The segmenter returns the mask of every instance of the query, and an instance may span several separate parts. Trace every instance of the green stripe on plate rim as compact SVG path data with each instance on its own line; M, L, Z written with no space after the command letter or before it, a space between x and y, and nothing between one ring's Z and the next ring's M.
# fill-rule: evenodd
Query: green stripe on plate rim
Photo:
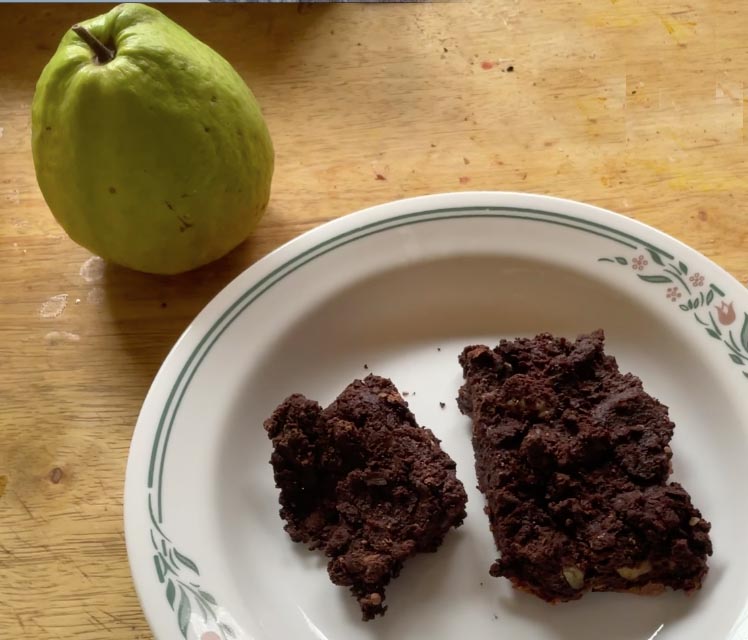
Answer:
M148 475L148 511L152 525L150 538L155 550L154 561L159 582L166 585L167 602L174 611L177 586L180 594L177 619L181 635L186 638L193 601L203 614L206 624L212 617L221 638L235 637L232 625L218 620L216 600L208 593L200 590L194 581L185 582L183 577L186 572L194 579L200 575L195 563L179 552L163 530L163 515L162 492L165 458L175 419L183 398L196 372L218 339L249 306L280 281L312 261L351 242L385 231L427 222L467 218L511 219L551 224L580 231L603 238L619 245L627 255L605 256L597 260L619 267L630 266L641 281L651 284L669 284L664 295L672 303L682 299L681 287L690 296L678 305L680 310L692 314L710 337L718 340L727 348L729 358L743 369L742 374L748 380L748 313L744 313L743 327L737 339L729 326L737 320L732 302L726 303L724 291L713 283L707 283L699 273L689 274L688 266L660 248L636 236L615 229L607 225L573 216L539 209L495 206L474 206L433 209L394 216L360 226L327 239L301 252L267 274L238 297L221 315L200 340L187 359L170 391L160 417L152 447ZM650 258L657 273L640 274L650 263L643 251ZM720 307L709 308L717 298L721 299ZM155 539L154 530L162 541L160 547ZM630 250L641 255L631 255ZM154 512L154 488L156 508Z
M286 277L313 260L353 241L396 228L427 222L460 218L503 218L548 223L589 233L612 241L632 249L643 248L659 264L663 264L662 260L675 260L672 255L660 248L636 236L615 229L607 225L560 213L528 208L476 206L472 207L442 208L403 214L360 226L327 239L293 257L254 284L227 308L200 340L182 368L169 394L161 415L152 447L148 478L148 489L156 488L156 507L158 523L163 522L162 483L165 456L176 414L192 378L211 348L233 321L264 293Z

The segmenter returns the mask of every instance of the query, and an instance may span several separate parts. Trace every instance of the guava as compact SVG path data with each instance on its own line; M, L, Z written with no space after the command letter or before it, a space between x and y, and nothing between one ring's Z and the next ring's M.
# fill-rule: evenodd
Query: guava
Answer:
M141 271L163 274L181 273L218 259L245 240L258 223L269 201L274 162L272 141L258 103L241 77L224 58L157 10L142 4L121 4L105 14L79 24L66 33L38 81L32 105L32 150L38 184L53 215L74 241L107 260Z

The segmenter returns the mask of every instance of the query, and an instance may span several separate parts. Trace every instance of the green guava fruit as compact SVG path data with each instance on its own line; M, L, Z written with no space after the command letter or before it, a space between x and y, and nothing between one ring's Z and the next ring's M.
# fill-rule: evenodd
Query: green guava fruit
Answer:
M181 273L218 259L245 240L258 223L268 203L274 160L271 138L257 102L244 81L224 58L158 11L142 4L121 4L105 14L74 26L65 36L39 78L32 106L32 151L38 183L51 212L73 240L107 260L141 271L163 274Z

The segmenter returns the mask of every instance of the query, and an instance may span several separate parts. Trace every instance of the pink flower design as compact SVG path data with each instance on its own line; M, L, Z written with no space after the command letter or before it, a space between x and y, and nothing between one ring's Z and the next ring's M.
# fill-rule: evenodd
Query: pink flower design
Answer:
M216 633L212 631L208 631L208 632L203 633L200 639L201 640L221 640L220 636Z
M689 281L691 282L694 287L699 287L703 286L704 282L704 278L701 274L697 273L695 273L689 277Z
M632 259L632 269L636 270L641 271L643 270L645 266L649 264L643 255L638 256Z
M669 287L666 292L666 296L669 300L674 301L682 297L682 295L678 287Z
M715 308L717 312L719 322L723 325L729 325L733 323L736 318L736 314L734 310L732 302L728 304L723 301L719 306Z

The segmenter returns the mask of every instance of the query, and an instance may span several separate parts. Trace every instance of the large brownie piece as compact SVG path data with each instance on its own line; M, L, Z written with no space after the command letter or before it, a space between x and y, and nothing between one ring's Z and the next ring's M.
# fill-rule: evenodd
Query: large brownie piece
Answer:
M466 493L455 473L455 462L440 448L440 442L429 429L420 427L392 382L374 374L350 384L330 406L323 410L318 403L299 394L290 395L264 424L274 448L271 459L276 485L280 490L281 517L286 521L285 529L293 540L323 551L329 557L328 572L333 583L349 587L358 600L365 620L384 613L385 586L399 574L405 560L416 553L436 551L450 528L459 526L465 517Z
M508 577L514 586L552 602L577 599L587 590L656 593L668 588L692 591L699 588L707 571L706 556L711 555L710 528L680 483L668 482L672 452L669 446L674 427L665 406L645 392L638 377L620 372L615 359L603 352L604 333L597 331L573 341L542 334L532 339L502 340L498 347L468 346L459 358L466 379L457 399L461 411L473 418L473 441L479 490L485 494L491 529L501 557L491 566L491 575Z

